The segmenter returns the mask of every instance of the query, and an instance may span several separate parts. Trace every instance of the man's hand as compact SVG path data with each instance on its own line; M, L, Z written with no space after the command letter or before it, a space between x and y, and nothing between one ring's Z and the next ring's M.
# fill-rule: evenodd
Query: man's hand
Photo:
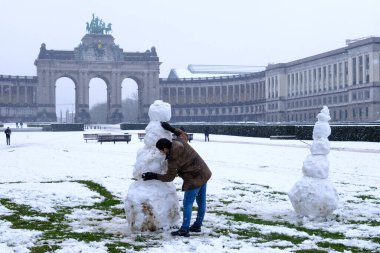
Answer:
M159 174L151 172L145 172L147 173L143 173L142 176L142 177L144 181L149 180L157 179L157 175Z
M173 133L175 132L175 128L174 128L167 122L161 122L161 125L164 129Z

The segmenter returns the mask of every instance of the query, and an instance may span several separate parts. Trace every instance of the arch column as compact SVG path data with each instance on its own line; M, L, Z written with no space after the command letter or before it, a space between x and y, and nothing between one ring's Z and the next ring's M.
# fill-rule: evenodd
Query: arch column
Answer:
M123 117L121 110L122 107L121 104L122 91L121 93L122 86L122 83L120 79L120 73L118 73L112 72L109 77L110 82L107 86L107 103L108 107L107 114L107 119L108 123L119 123L122 121Z
M138 111L139 109L138 118L139 122L148 122L149 120L148 115L148 111L149 107L155 100L159 99L159 71L157 70L152 70L154 71L145 72L139 76L141 81L142 79L143 83L144 84L138 84L138 88L139 106Z
M87 72L79 72L78 78L78 82L75 85L75 122L77 123L81 122L82 123L89 123L90 121L89 106L89 82Z
M55 106L55 96L54 92L55 84L52 78L52 71L48 70L49 71L38 71L38 77L39 75L37 90L37 94L36 101L38 106L37 115L37 120L42 121L56 121Z

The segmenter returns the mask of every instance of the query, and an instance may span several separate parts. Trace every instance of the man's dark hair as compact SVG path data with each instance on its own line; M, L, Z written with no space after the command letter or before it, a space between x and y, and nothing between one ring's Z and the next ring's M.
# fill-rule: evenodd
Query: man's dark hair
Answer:
M165 138L162 138L158 140L156 144L156 148L158 148L160 150L164 150L164 148L166 148L171 149L172 145L172 142L169 140Z

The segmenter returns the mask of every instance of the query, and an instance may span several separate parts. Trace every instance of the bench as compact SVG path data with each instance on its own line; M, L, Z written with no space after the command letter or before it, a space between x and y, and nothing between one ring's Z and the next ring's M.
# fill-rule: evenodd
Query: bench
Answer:
M282 135L280 136L270 136L270 140L292 140L296 139L296 136L294 135Z
M96 140L102 144L104 142L112 142L114 143L123 141L127 142L127 145L131 140L131 135L129 134L118 135L104 134L106 135L99 134Z
M87 144L87 140L96 140L98 139L98 135L100 134L105 135L110 135L110 133L85 133L84 135L83 133L83 138L86 142Z
M138 137L141 142L145 137L146 133L138 133Z
M193 141L193 133L187 133L189 144L191 141L192 139ZM172 134L172 140L175 140L177 137L175 134Z

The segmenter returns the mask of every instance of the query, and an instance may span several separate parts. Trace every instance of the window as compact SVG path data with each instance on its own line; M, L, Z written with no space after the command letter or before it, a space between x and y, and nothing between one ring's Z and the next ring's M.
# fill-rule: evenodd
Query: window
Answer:
M343 68L342 63L339 63L339 82L338 80L339 84L339 88L343 88Z
M363 92L361 91L359 92L358 93L358 100L363 100Z
M315 94L317 91L317 70L315 69L313 69L313 84L314 88L313 89Z
M364 92L364 99L369 99L370 97L370 90L369 92L368 90Z
M304 80L304 94L308 94L307 81L307 73L308 72L304 71L304 78L303 76Z
M347 60L344 64L344 86L347 87L348 87L348 64Z
M327 70L325 65L323 68L323 91L326 91L327 89Z
M359 65L358 63L359 67L358 65L359 69L358 77L359 81L359 84L363 84L363 66L364 68L363 63L363 56L359 56Z
M356 66L357 65L356 62L356 58L354 58L356 57L352 58L352 84L355 85L357 84L357 80L355 79L357 79Z
M369 67L369 55L365 55L365 74L364 72L365 76L365 83L369 83L370 82Z
M335 91L337 88L337 64L334 64L333 67L333 87Z
M332 76L331 65L328 65L328 69L327 67L328 71L328 90L332 90Z
M311 93L313 92L312 83L312 71L310 70L308 70L308 80L309 90L308 88L310 94Z

